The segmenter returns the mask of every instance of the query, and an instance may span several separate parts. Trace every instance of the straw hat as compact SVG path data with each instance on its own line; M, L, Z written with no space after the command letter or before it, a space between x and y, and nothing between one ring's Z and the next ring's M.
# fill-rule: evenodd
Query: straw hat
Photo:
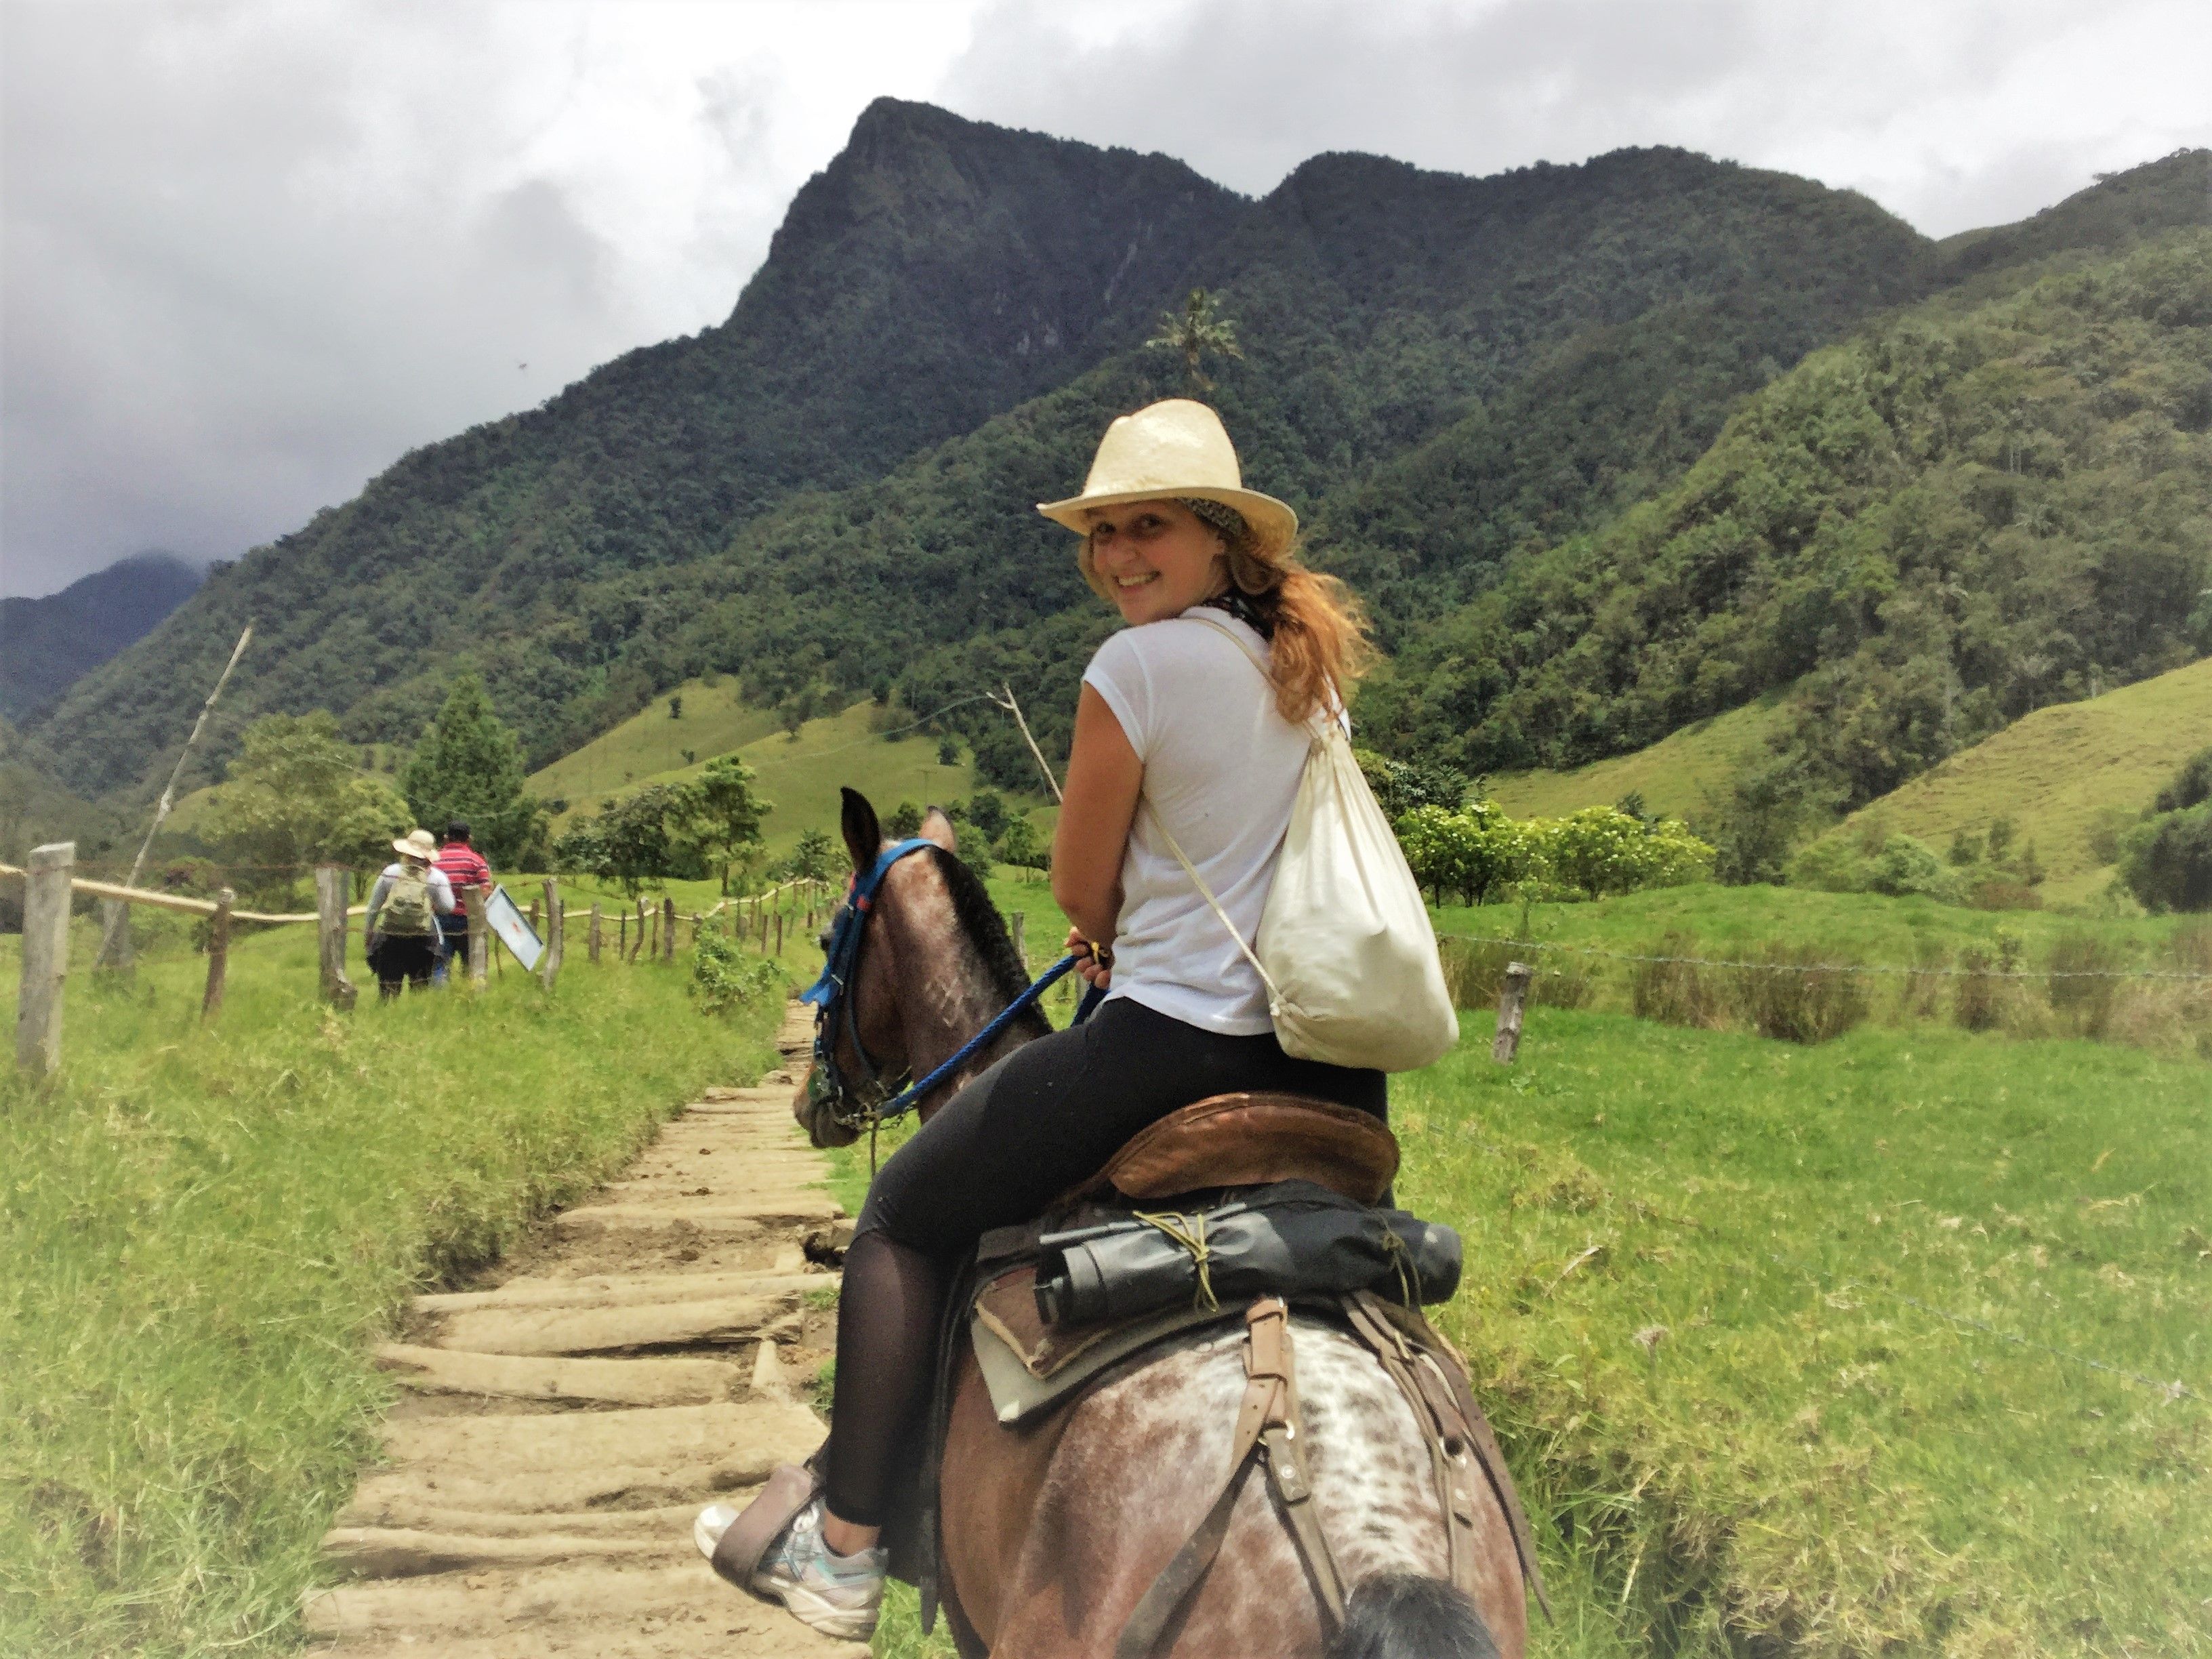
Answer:
M404 855L420 859L427 862L435 860L438 849L434 836L426 829L416 828L405 837L397 839L392 843L394 850Z
M1206 404L1171 398L1114 420L1101 441L1080 495L1038 506L1038 512L1079 534L1089 534L1088 512L1093 508L1162 498L1194 497L1225 503L1243 514L1254 536L1254 551L1265 559L1278 559L1289 548L1298 526L1295 511L1276 498L1243 488L1237 456L1217 413Z

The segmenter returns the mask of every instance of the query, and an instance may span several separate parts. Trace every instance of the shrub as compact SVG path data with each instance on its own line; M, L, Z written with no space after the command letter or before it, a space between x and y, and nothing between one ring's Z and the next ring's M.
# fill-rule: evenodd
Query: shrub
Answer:
M1589 807L1554 820L1531 820L1525 826L1532 862L1539 860L1553 882L1590 899L1648 888L1684 884L1710 877L1716 850L1674 820L1644 823L1614 807Z
M1447 892L1458 894L1463 902L1480 905L1528 872L1536 860L1532 849L1531 824L1516 822L1491 803L1480 802L1457 811L1431 804L1417 806L1397 819L1395 831L1417 881L1431 890L1440 903Z
M1990 957L1985 951L1970 948L1961 952L1954 998L1954 1023L1970 1031L1992 1030L2001 1023L2002 981L1992 976Z
M1863 1023L1869 1008L1865 978L1854 963L1836 962L1819 945L1790 945L1776 943L1765 946L1755 966L1739 970L1735 993L1738 1010L1747 1024L1764 1036L1807 1045L1827 1042Z
M2212 800L2212 746L2194 754L2154 799L2151 811L2155 813L2185 811Z
M1441 943L1441 957L1446 984L1455 1007L1465 1009L1495 1008L1502 993L1507 966L1513 961L1525 961L1535 967L1528 999L1531 1005L1576 1009L1587 1006L1595 993L1595 975L1585 961L1574 956L1536 951L1502 943L1449 939Z
M725 1017L773 992L780 994L786 985L785 971L774 958L746 952L727 939L710 932L702 932L695 947L690 989L703 1013Z
M1991 878L1975 883L1967 894L1967 899L1973 908L1988 911L2033 910L2044 908L2041 896L2033 887L2019 881L2000 878Z
M1717 993L1695 961L1686 960L1698 953L1695 935L1680 930L1668 932L1648 953L1653 959L1634 963L1631 974L1631 1006L1635 1017L1687 1027L1704 1028L1719 1024L1723 1011Z
M1896 834L1889 836L1868 863L1868 884L1871 890L1895 896L1921 895L1954 903L1964 896L1959 876L1931 848L1911 836Z
M2121 841L2119 878L2146 908L2154 912L2212 910L2212 803L2159 813L2128 833Z
M2122 966L2118 951L2105 941L2087 933L2069 933L2057 941L2049 966L2051 976L2046 982L2049 1002L2053 1012L2070 1021L2082 1036L2100 1039L2106 1035L2119 982L2113 975Z

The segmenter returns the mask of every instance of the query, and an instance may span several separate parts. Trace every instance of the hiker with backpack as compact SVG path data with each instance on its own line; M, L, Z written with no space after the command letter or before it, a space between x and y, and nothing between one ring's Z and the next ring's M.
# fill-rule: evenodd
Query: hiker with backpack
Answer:
M433 864L439 848L428 830L418 828L392 844L401 858L383 871L371 891L365 920L368 962L377 975L381 999L396 999L406 981L427 990L438 950L440 919L455 909L451 881Z

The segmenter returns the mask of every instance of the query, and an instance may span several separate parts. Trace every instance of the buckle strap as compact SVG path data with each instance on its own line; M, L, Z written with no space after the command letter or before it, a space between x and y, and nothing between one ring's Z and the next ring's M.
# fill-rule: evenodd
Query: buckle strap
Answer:
M1311 1571L1322 1608L1325 1633L1332 1633L1343 1622L1342 1581L1313 1508L1311 1480L1297 1441L1297 1419L1287 1305L1279 1297L1266 1297L1248 1309L1244 1356L1248 1376L1232 1443L1231 1468L1223 1486L1194 1531L1152 1582L1129 1615L1116 1642L1114 1659L1149 1659L1173 1617L1203 1579L1223 1545L1233 1510L1257 1455L1264 1453L1274 1492L1282 1504L1293 1540Z

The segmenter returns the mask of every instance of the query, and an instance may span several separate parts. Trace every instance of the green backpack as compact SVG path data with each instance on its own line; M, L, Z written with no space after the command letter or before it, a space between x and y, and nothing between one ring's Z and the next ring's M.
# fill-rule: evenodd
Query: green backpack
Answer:
M391 936L428 936L435 930L435 912L426 873L403 868L394 878L379 916L379 932Z

